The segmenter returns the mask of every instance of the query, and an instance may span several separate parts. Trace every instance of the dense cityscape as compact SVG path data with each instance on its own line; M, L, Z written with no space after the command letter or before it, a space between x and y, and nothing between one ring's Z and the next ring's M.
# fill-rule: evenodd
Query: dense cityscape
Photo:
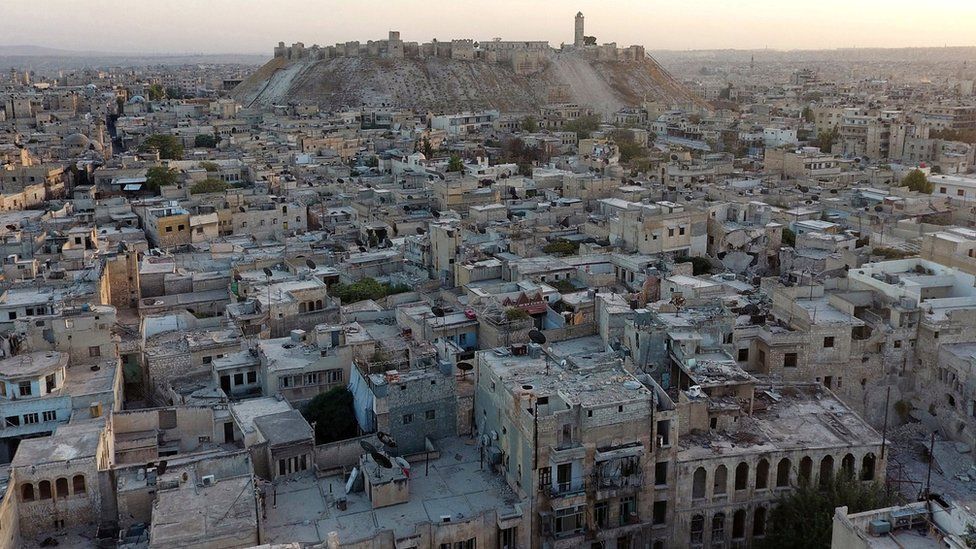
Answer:
M119 57L0 47L0 547L375 549L976 548L976 47L814 50L653 50L587 34L587 15L569 12L561 44L498 38L422 38L407 27L357 41L269 42L264 56Z

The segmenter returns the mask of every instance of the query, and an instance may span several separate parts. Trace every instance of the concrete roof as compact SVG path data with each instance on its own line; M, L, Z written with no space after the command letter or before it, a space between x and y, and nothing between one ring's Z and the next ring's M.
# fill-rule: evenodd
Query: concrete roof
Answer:
M311 427L299 411L294 409L286 411L254 418L254 425L268 443L272 446L288 444L313 440L314 433Z

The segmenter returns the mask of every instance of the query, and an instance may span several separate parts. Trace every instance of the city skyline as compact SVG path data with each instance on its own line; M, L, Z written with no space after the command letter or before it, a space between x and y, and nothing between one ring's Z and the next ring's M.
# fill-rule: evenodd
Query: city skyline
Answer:
M460 2L431 5L414 0L316 3L303 0L276 2L217 0L204 5L187 0L177 0L166 5L172 16L148 19L142 11L122 9L116 0L94 0L82 6L66 0L47 0L45 11L24 0L7 0L0 8L0 17L6 27L0 46L28 45L77 51L144 53L265 53L269 44L280 41L329 44L351 40L367 41L385 38L387 31L399 29L407 42L458 38L524 40L547 40L554 46L572 42L572 28L567 24L578 9L587 17L587 34L595 37L599 43L640 44L651 50L765 49L781 50L966 46L976 46L971 30L976 27L976 3L953 0L933 0L923 11L904 16L912 6L907 0L869 0L854 4L833 0L788 9L768 0L744 0L731 5L715 0L697 0L693 6L627 1L616 3L612 13L596 1L504 0L487 4ZM92 28L107 29L93 34ZM938 33L925 31L937 27Z

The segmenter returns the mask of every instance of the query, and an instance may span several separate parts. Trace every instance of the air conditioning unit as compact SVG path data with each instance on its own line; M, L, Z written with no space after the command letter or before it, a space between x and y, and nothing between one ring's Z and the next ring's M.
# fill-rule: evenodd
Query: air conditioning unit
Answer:
M202 477L202 481L204 486L212 486L215 484L216 480L214 475L207 475Z

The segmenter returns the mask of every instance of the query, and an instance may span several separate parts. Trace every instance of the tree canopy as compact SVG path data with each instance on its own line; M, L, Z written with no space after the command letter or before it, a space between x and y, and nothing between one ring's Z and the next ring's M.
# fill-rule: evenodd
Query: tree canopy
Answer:
M147 183L147 188L155 192L159 191L161 187L175 185L177 180L177 172L165 166L155 166L149 168L146 173Z
M531 133L538 131L539 125L535 117L531 116L527 116L522 120L521 125L522 130Z
M208 178L192 185L190 189L190 194L198 194L222 192L229 188L231 185L219 179L213 178Z
M804 482L792 492L780 499L770 513L770 528L765 538L756 542L755 547L761 549L784 548L809 549L830 547L834 512L837 507L848 506L848 513L856 513L890 506L893 502L880 483L864 483L843 472L820 486Z
M839 137L839 130L835 127L827 131L821 131L818 135L815 144L823 153L831 153L833 145Z
M148 96L149 101L156 101L164 99L166 95L164 88L159 84L151 84L147 90Z
M562 128L563 131L567 131L576 132L578 139L588 139L594 130L599 129L600 119L599 115L589 115L587 116L583 116L565 123Z
M451 155L448 165L447 170L449 172L459 172L463 171L464 167L463 162L460 156L456 155Z
M358 432L358 424L355 416L353 394L345 387L339 386L317 395L311 399L302 411L303 416L309 423L314 425L316 443L321 444L343 440L357 436Z
M148 152L152 150L158 150L161 159L174 160L182 160L184 152L184 147L181 141L174 136L165 134L153 134L146 138L139 149L142 152Z
M917 169L913 170L904 177L901 182L901 186L907 186L910 190L926 194L930 194L933 192L934 188L933 184L927 180L926 175L920 170Z
M194 146L201 148L215 148L217 144L217 139L214 135L208 134L200 134L194 137Z
M330 290L330 294L340 299L343 304L353 303L367 299L378 300L388 296L409 291L410 287L403 285L393 285L381 283L370 277L366 277L352 284L336 284Z

